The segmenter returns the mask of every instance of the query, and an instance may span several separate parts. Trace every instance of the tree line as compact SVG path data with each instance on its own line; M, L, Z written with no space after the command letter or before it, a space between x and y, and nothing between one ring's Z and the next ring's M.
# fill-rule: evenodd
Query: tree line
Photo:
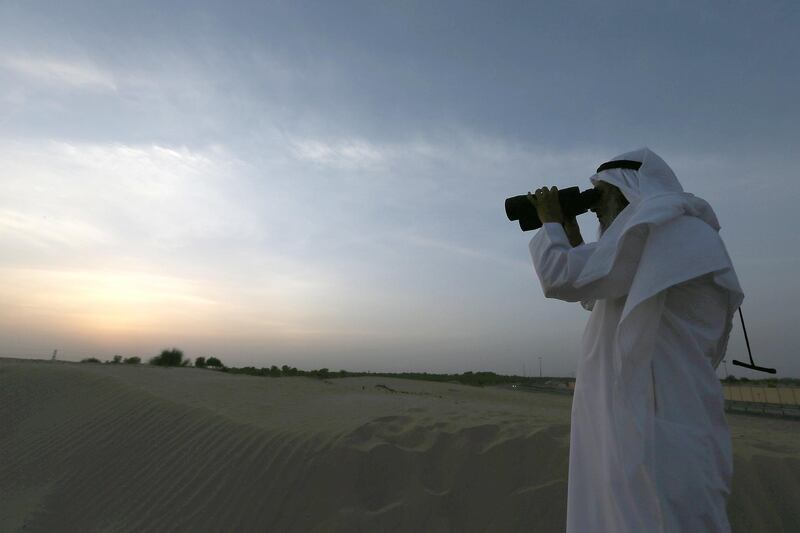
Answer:
M191 358L185 358L183 351L177 348L162 350L160 354L149 359L148 364L156 366L175 367L183 367L194 366L200 368L211 368L224 369L225 367L219 358L215 357L196 357L193 363ZM136 356L125 358L119 355L115 355L111 360L106 360L104 364L141 364L141 358ZM92 357L81 360L81 363L103 363L97 358Z

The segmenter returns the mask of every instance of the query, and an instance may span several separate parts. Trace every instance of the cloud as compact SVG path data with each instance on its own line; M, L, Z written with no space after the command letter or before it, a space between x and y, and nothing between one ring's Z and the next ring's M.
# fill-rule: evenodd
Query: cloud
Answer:
M391 153L385 148L363 140L355 139L345 139L332 142L308 139L306 140L296 140L291 142L290 152L297 160L310 162L317 165L342 169L368 169L377 167L386 162Z
M242 164L217 146L200 150L152 145L99 144L50 141L42 143L0 142L0 156L6 162L0 172L1 213L0 226L6 233L27 234L41 240L46 238L54 245L70 245L73 235L80 241L88 240L135 249L141 245L173 246L186 244L185 240L208 240L252 233L256 223L242 208L234 186L229 188Z
M86 221L53 217L46 214L37 215L8 209L0 209L0 241L11 240L43 248L54 246L64 247L70 249L78 249L110 242L110 235L101 228Z
M497 255L486 249L470 247L440 240L425 237L417 235L403 235L402 239L412 245L422 248L437 250L452 255L499 263L505 266L530 270L531 266L530 262L525 262Z
M17 74L49 84L75 87L103 91L117 91L117 85L112 74L89 62L49 57L35 57L19 55L7 55L0 58L0 66Z

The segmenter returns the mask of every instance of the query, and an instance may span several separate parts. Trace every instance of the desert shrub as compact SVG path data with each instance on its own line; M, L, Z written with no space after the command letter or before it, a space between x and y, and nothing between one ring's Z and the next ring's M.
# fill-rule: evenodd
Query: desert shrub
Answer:
M206 361L205 357L197 357L195 360L195 366L199 368L204 368L206 365Z
M118 364L122 362L122 356L118 355L115 355L112 360L113 361L109 361L113 364Z
M150 359L149 363L158 366L181 366L183 359L183 352L176 348L162 350L161 354Z
M206 362L206 366L220 368L224 366L221 361L221 360L215 357L209 357Z
M92 358L86 358L82 360L81 359L81 363L100 363L102 362L98 359L94 357L90 357Z
M129 364L140 364L141 360L141 358L136 356L133 357L125 358L122 363Z

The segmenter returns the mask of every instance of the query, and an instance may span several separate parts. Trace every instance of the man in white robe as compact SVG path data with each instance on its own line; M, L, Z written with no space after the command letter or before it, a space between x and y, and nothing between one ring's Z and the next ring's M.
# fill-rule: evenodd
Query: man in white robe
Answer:
M744 297L723 242L718 235L719 224L708 202L684 192L673 172L659 156L645 148L618 156L598 169L590 179L602 194L596 210L603 230L598 242L583 244L575 219L565 221L554 189L540 189L532 199L544 224L530 242L530 250L545 296L582 304L592 311L583 339L572 408L568 493L567 532L573 533L729 532L726 510L732 471L731 441L724 414L724 397L715 369L724 355L734 313Z

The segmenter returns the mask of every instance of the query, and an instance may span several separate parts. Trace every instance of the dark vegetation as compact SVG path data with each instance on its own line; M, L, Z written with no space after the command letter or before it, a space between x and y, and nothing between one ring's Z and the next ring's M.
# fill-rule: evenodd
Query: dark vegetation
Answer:
M138 364L141 362L141 358L136 356L123 359L121 355L115 355L112 360L105 361L105 364L117 364L121 363L128 364ZM82 363L103 363L99 359L94 357L89 357L91 358L86 358L80 361Z
M218 357L195 357L194 366L198 368L211 368L234 374L241 374L265 377L295 377L299 376L323 379L354 377L381 377L457 383L476 386L508 385L512 384L523 385L557 387L567 387L569 383L574 382L574 378L558 377L533 377L514 375L504 375L486 371L469 371L458 374L415 372L392 373L384 372L356 372L343 370L331 371L327 368L312 370L303 370L287 365L256 368L252 366L238 368L225 366ZM739 378L729 376L720 381L726 384L755 385L770 387L785 386L800 386L800 378L786 378L750 379L746 377ZM192 365L191 359L185 358L183 352L177 348L163 350L159 355L150 359L149 364L159 366L175 367ZM142 360L138 357L123 358L117 354L109 363L139 364ZM82 363L102 363L99 359L92 357L81 360Z
M757 385L771 388L775 388L779 385L784 386L791 386L800 387L800 379L796 378L777 378L755 379L749 379L746 377L737 378L729 375L729 376L721 380L725 384L750 385Z
M256 368L252 366L240 368L226 368L225 371L229 373L271 377L291 377L300 376L324 379L352 377L381 377L407 379L441 382L450 382L478 386L484 386L510 384L518 384L543 385L547 382L549 386L561 384L566 385L574 380L573 378L549 377L527 377L515 375L504 375L491 372L476 372L470 371L458 374L433 373L421 372L390 373L378 372L353 372L344 370L332 371L326 368L315 370L302 370L286 365L279 367L273 365L269 367Z
M165 366L169 367L176 366L187 366L191 360L187 359L183 359L184 354L180 349L176 348L162 350L162 351L159 355L154 357L149 360L149 364L157 366Z

